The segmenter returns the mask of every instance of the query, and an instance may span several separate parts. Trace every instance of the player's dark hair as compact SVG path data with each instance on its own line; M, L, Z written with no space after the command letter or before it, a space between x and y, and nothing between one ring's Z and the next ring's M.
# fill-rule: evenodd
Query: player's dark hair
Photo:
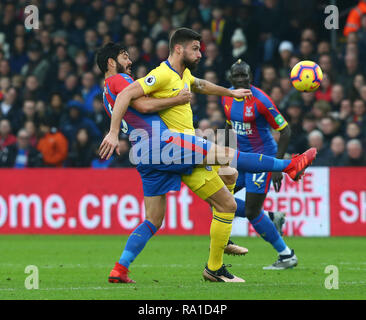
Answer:
M117 62L117 58L120 53L127 52L127 49L122 45L118 43L115 43L109 42L97 51L96 57L96 61L99 68L104 75L108 70L108 59L111 58Z
M249 64L248 64L244 61L240 59L239 59L231 66L230 71L231 73L233 70L233 69L240 66L240 67L244 67L249 69L249 73L251 70Z
M173 34L170 39L169 43L169 47L170 53L172 53L176 44L184 45L188 42L195 41L193 40L201 41L201 35L193 30L188 28L178 28Z

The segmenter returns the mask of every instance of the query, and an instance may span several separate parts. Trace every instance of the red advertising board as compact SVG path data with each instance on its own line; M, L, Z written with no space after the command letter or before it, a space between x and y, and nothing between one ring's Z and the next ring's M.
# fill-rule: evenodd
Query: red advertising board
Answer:
M352 168L330 168L330 191L331 233L332 236L344 236L353 235L366 236L366 168Z
M24 170L0 169L0 234L22 234L26 233L49 234L129 234L145 218L141 180L136 169L110 169L106 170L84 169L30 169ZM286 176L280 193L276 193L271 189L265 203L265 209L286 211L287 217L284 228L285 234L291 236L366 236L366 168L310 168L301 183L294 183ZM166 216L159 234L187 234L208 235L212 216L209 206L189 190L186 186L182 185L181 191L167 193L167 203ZM254 232L245 219L235 219L233 229L234 235L250 235Z
M145 215L141 180L138 173L135 169L112 169L104 170L82 169L41 169L13 170L1 169L0 174L1 179L0 188L0 234L15 234L26 233L49 234L128 234L143 221ZM181 192L170 192L167 196L167 207L165 221L158 234L208 234L211 221L211 213L208 205L191 192L186 186L182 185Z

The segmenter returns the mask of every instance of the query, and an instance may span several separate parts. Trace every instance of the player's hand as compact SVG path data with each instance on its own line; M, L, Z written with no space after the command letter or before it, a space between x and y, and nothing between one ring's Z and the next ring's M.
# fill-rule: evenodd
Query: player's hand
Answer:
M120 152L118 146L118 134L114 134L110 132L109 132L104 139L99 148L99 154L101 158L102 159L106 159L108 160L113 154L114 150L116 150L117 154L120 155Z
M186 88L185 88L181 90L176 97L178 98L179 104L185 104L190 102L192 98L192 93Z
M281 188L282 182L283 177L282 172L272 172L272 180L274 187L275 191L278 192L279 192Z
M239 99L243 99L244 97L248 97L250 100L252 97L252 93L250 89L233 89L235 90L231 90L232 96L233 97Z

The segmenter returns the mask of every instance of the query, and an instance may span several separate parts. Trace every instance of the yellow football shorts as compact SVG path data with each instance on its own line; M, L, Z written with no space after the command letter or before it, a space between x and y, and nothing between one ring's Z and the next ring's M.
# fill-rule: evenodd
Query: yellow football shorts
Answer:
M217 165L215 166L197 166L193 169L192 174L188 175L182 175L182 181L198 196L204 200L211 196L225 186L225 184L219 176L218 171L221 166Z

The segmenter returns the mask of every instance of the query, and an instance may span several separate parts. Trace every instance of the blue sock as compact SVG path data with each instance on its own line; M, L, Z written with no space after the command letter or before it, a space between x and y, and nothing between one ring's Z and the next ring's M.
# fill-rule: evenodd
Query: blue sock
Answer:
M271 244L277 252L279 252L283 251L287 247L284 241L276 229L275 226L268 216L265 215L263 209L257 218L250 220L250 222L258 234L266 241L271 243Z
M250 153L246 153L237 151L237 156L236 165L238 170L248 172L254 173L261 172L281 172L290 164L291 160L286 160L278 159L268 156L262 154ZM232 162L235 166L235 158Z
M237 209L235 213L235 217L240 217L244 218L246 217L245 210L245 201L241 199L237 198L235 198L235 200L237 204Z
M119 261L119 263L129 269L129 266L143 249L150 238L156 233L157 229L152 223L146 220L136 228L130 235L127 241L126 245Z

